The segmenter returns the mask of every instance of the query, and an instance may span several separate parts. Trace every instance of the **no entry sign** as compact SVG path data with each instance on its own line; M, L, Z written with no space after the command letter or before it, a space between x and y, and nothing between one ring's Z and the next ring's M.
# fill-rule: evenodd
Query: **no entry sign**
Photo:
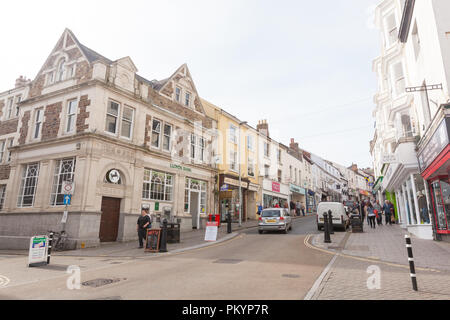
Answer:
M63 181L62 186L62 191L64 194L68 194L72 195L74 191L74 183L71 181Z

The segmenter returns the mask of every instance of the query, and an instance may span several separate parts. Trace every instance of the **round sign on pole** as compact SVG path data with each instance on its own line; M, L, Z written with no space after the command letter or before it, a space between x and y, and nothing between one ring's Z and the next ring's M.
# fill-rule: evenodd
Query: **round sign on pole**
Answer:
M64 194L73 194L74 186L74 185L72 181L63 181L62 186L62 190Z

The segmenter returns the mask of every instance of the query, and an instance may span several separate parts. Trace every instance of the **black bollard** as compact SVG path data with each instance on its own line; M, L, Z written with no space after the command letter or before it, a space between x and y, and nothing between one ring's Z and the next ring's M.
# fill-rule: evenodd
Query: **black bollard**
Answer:
M413 290L418 291L416 276L415 269L414 260L412 251L412 247L411 240L409 236L410 235L405 235L407 252L408 254L408 259L410 267L410 274L412 282Z
M231 217L231 215L229 212L227 215L227 233L232 233Z
M328 212L329 228L329 232L330 234L334 234L334 230L332 216L332 212L330 209Z
M331 243L331 241L329 231L329 225L327 215L326 211L323 215L324 219L324 243Z
M160 245L159 252L167 252L167 219L164 219L163 222L162 226L161 231Z
M47 255L47 264L50 264L51 252L52 251L53 239L54 234L55 233L51 232L50 231L49 236L48 250Z

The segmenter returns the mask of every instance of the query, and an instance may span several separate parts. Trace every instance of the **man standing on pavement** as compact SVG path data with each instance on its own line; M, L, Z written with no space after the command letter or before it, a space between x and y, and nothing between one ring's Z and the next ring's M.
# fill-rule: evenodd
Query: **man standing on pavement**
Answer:
M302 215L305 216L305 207L302 203L301 206Z
M377 219L377 223L378 225L382 225L382 208L380 204L379 205L379 200L376 200L376 202L373 207L376 211Z
M301 204L299 200L297 200L296 205L296 215L299 216L300 216L301 206Z
M141 211L141 216L138 218L137 223L137 229L139 240L139 248L143 248L143 241L146 237L147 231L151 224L151 219L149 215L148 216L149 210L148 208L142 208Z
M385 215L385 223L387 226L388 222L390 225L392 224L391 219L391 212L389 204L389 200L385 200L385 204L383 206L383 211Z
M291 200L290 203L290 215L293 216L295 215L295 208L296 208L295 204L293 200Z

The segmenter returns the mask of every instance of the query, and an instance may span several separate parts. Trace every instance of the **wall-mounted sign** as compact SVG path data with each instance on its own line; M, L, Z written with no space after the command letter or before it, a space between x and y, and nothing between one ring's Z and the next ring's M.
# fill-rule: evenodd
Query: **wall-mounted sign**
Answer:
M114 184L118 184L119 183L121 178L120 173L117 169L112 169L107 172L106 179L109 182Z
M192 171L191 168L185 167L180 165L174 164L170 164L170 168L172 168L188 172L191 172Z
M280 192L280 183L276 182L272 182L272 191L276 192Z
M306 190L304 188L296 186L297 185L290 184L290 191L298 193L305 195L306 194Z
M432 163L445 147L449 144L450 136L450 117L446 117L448 118L443 119L441 123L438 127L429 141L419 152L418 158L420 170L422 173Z
M395 154L383 154L381 159L383 164L398 163L397 158Z
M224 183L235 186L239 187L239 180L234 179L230 178L226 178L228 177L224 178ZM246 188L247 188L248 184L249 183L245 182L241 181L241 187Z

